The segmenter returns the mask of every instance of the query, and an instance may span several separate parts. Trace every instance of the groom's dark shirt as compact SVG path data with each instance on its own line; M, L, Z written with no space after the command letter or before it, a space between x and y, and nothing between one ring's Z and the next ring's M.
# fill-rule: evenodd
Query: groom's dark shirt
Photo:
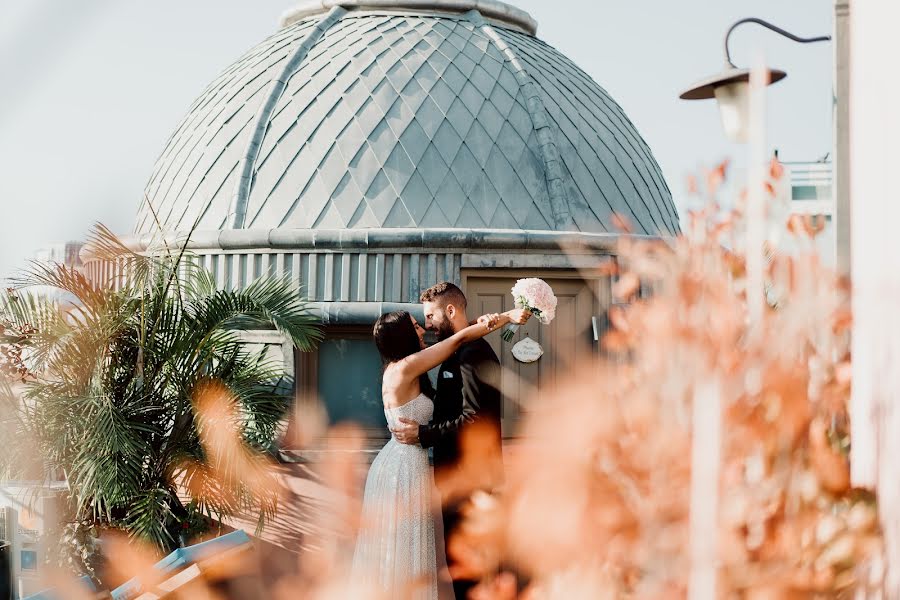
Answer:
M478 447L483 449L486 445L499 460L501 444L501 395L499 389L500 371L498 358L486 340L480 339L464 345L440 366L437 380L434 415L431 424L420 426L419 435L421 445L426 448L433 447L434 465L438 468L457 464L461 457L461 437L467 429L478 427Z

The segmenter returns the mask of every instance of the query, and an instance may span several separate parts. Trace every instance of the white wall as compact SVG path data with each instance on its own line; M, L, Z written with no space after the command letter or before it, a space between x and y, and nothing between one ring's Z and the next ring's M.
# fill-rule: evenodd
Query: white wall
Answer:
M888 597L900 597L900 490L897 459L900 454L900 284L900 206L897 196L896 174L900 156L900 82L896 75L896 60L900 53L900 37L896 30L900 17L900 2L881 0L853 0L851 21L850 86L850 187L852 208L851 233L851 265L853 276L853 393L852 400L853 448L851 457L853 477L856 484L877 485L881 518L885 536L889 572Z

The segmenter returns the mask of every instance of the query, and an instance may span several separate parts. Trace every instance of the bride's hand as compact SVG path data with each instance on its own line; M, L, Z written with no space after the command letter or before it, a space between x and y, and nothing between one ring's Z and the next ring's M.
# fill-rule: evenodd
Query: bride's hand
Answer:
M486 327L490 330L494 329L500 321L501 315L496 313L491 313L482 316L478 318L477 322L482 325Z
M508 311L505 313L512 323L522 325L526 323L533 314L527 309L518 308Z

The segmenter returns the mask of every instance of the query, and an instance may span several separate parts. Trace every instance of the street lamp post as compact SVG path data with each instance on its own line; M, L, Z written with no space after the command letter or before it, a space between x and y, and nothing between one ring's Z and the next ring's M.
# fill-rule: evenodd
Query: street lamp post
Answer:
M725 57L725 66L722 71L698 82L679 96L683 100L697 100L715 98L719 106L723 127L729 139L739 142L746 142L748 138L750 82L750 69L736 67L731 59L729 40L734 30L742 24L753 23L764 27L798 43L809 43L830 41L832 36L822 36L803 38L761 19L752 17L739 20L730 26L726 34L724 43ZM786 78L786 72L776 69L766 69L766 84L770 85Z
M758 333L763 307L763 252L765 233L765 212L762 187L765 146L764 135L765 87L787 77L784 71L766 68L761 62L752 69L739 68L732 62L729 44L730 36L737 27L746 23L756 23L801 44L831 40L830 36L802 38L760 19L747 17L734 23L725 34L725 70L699 82L679 96L686 101L716 98L727 137L735 141L747 142L750 155L749 184L746 207L747 223L747 261L748 313L751 332ZM721 407L717 389L709 393L695 392L693 422L692 486L690 508L690 576L687 596L692 600L712 600L717 597L716 569L717 549L714 541L716 529L721 418ZM716 458L704 460L705 454Z

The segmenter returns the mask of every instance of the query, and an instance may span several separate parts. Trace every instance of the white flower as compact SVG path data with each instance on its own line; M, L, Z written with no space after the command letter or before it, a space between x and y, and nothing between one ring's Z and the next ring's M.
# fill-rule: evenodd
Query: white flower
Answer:
M548 324L554 319L558 301L549 285L539 278L525 278L517 281L511 291L517 307L529 309L535 311L535 316L544 324Z

